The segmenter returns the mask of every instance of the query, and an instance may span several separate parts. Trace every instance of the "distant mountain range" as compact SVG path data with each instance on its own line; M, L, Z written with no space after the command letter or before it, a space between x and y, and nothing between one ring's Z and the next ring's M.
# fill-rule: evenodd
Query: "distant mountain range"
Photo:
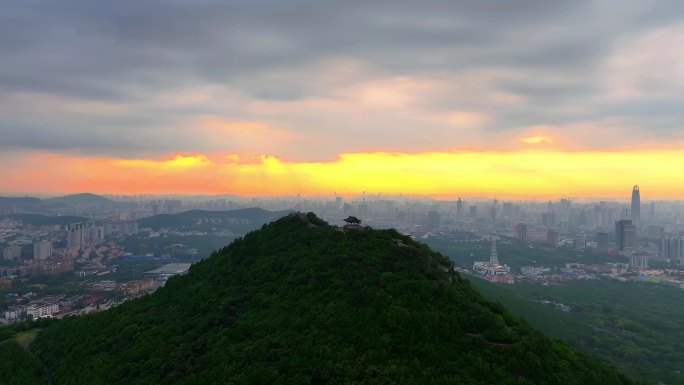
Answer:
M0 344L0 359L7 370L9 383L101 384L489 384L625 385L634 383L613 368L547 337L507 311L503 306L483 299L464 278L452 270L452 261L394 230L348 229L331 226L314 215L297 213L287 216L250 233L191 267L187 275L172 278L156 292L101 313L60 320L42 329L28 351L19 348L15 339ZM267 215L250 209L245 214Z
M0 211L6 211L17 210L20 212L44 214L49 213L53 213L69 206L89 206L112 205L119 203L99 195L87 193L75 194L58 197L41 199L36 197L0 197Z
M159 230L163 228L179 230L189 230L205 231L228 230L241 234L254 230L267 223L290 213L290 211L269 211L258 208L246 208L228 211L212 211L194 210L173 214L160 214L138 220L139 228L149 228L153 230ZM0 215L0 218L9 218L21 221L35 226L54 225L62 225L86 221L86 218L77 216L62 216L46 215L35 213L20 213L14 214ZM26 205L33 205L34 209L45 203L37 198L0 198L0 202L6 201L16 205L18 201ZM104 202L96 196L91 197L79 193L79 197L69 196L62 202Z
M165 228L184 230L201 230L215 228L226 228L244 231L247 231L255 229L266 223L281 217L289 213L291 211L269 211L258 208L247 208L227 211L213 211L193 210L175 214L160 214L138 220L139 228L150 228L154 230Z
M22 210L27 210L38 209L42 207L44 203L41 199L33 197L0 197L0 209L11 209L16 208Z
M7 218L16 220L35 226L44 226L65 225L87 221L87 219L83 217L66 215L64 216L48 216L40 214L21 213L19 214L12 214L0 216L0 219Z
M90 205L113 204L114 201L100 195L93 194L89 193L81 193L79 194L75 194L52 198L45 199L46 202L59 203L70 205Z

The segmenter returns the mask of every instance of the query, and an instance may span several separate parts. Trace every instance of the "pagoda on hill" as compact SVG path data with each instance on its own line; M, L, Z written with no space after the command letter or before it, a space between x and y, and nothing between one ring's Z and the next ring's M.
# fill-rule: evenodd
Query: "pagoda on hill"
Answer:
M361 222L361 220L354 216L350 216L343 220L346 222L346 226L349 227L359 227Z

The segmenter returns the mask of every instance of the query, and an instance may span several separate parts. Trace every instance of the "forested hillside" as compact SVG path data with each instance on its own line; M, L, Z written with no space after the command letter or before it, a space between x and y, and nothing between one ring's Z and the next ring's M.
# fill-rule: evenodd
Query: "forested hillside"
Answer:
M451 261L393 230L345 229L330 226L311 214L292 214L245 236L193 266L187 275L170 279L166 286L152 295L126 303L107 312L59 321L39 333L31 351L42 361L52 384L397 384L630 384L630 380L607 366L539 333L500 306L485 300L463 279L450 271Z
M591 355L612 363L631 376L672 385L684 385L684 375L681 370L684 365L684 306L681 289L661 285L602 279L573 282L563 286L551 286L545 287L530 284L498 285L481 280L473 280L472 285L489 300L500 302L544 332L566 341L572 346ZM570 306L570 311L563 312L539 301L552 301Z

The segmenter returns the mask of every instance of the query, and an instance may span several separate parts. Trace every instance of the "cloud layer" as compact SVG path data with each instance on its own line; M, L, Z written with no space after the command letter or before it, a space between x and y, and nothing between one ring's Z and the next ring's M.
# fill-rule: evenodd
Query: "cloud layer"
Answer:
M684 34L684 3L677 1L501 1L344 1L140 1L96 2L79 0L61 1L5 1L0 19L0 146L127 156L184 151L213 151L267 153L302 159L330 158L341 152L377 149L417 151L469 147L505 147L521 143L516 139L541 126L545 135L565 138L574 146L597 148L627 147L648 141L656 144L682 140L684 57L680 48ZM577 124L598 133L607 125L612 135L575 135ZM206 124L217 121L250 123L225 126L219 133ZM282 141L263 140L264 132L277 133Z
M104 157L115 159L165 159L177 154L238 154L244 157L267 155L293 162L332 162L342 153L492 151L536 149L566 151L604 151L677 148L684 144L684 49L684 3L677 0L488 1L316 1L288 0L211 1L205 0L95 2L83 0L10 0L3 2L0 27L0 158L53 156Z

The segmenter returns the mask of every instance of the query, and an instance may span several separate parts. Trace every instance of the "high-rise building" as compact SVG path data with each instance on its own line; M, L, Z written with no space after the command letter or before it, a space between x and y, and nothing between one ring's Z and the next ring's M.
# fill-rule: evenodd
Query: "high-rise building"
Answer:
M463 217L463 202L459 196L457 203L456 204L456 216L459 218Z
M473 206L475 205L469 207L469 217L473 218L477 217L477 206Z
M662 259L679 259L684 257L683 252L684 240L680 238L672 238L668 235L660 239L659 246L659 257Z
M510 202L504 202L503 205L503 216L509 218L513 218L514 216L514 205Z
M6 247L5 247L3 251L3 259L6 260L13 260L18 259L21 257L21 253L22 247L18 245L11 245Z
M636 245L636 227L631 220L620 220L615 223L616 240L616 244L617 250L621 252L634 250Z
M609 245L609 234L604 232L599 232L597 235L597 251L600 252L605 252L609 251L610 246Z
M44 260L52 256L52 240L44 240L42 241L38 241L34 243L34 260Z
M656 214L655 207L655 203L653 202L650 203L649 217L649 221L653 222L654 221L655 221Z
M680 238L674 238L676 239L672 239L671 246L671 258L676 259L680 259L684 257L684 239Z
M641 206L640 199L640 193L639 186L635 185L632 190L630 218L631 218L635 226L640 226L640 210Z
M647 227L643 228L642 229L642 233L645 235L650 238L657 238L659 239L664 237L665 235L665 227L661 225L648 225Z
M93 226L86 229L85 236L88 245L92 246L96 245L104 240L104 227L98 226Z
M630 256L630 268L635 269L646 269L650 266L648 264L649 260L649 257L645 255L633 254L631 255Z
M547 242L555 246L556 245L558 244L559 239L559 235L557 231L550 229L547 232Z
M518 238L525 241L528 240L527 224L523 223L516 223L513 229L516 236Z
M669 236L668 237L664 237L660 239L659 248L659 257L662 259L667 259L671 258L671 240Z
M138 221L123 221L121 222L105 222L104 227L104 237L112 236L127 235L134 235L138 233ZM347 204L348 206L348 203L342 203L343 211ZM351 206L348 207L351 208Z
M556 223L556 216L555 212L545 212L543 213L542 214L542 225L544 226L551 227L555 227Z
M585 250L587 245L586 236L582 235L583 236L578 236L574 238L573 243L574 249L577 250Z
M432 211L428 211L427 216L427 226L430 227L435 228L440 227L441 223L441 219L440 215L438 211L430 210Z
M560 221L560 233L565 234L567 234L571 232L571 224L569 220L565 220L565 219Z
M86 228L84 223L70 224L67 229L67 245L68 249L73 250L81 250L85 245Z

